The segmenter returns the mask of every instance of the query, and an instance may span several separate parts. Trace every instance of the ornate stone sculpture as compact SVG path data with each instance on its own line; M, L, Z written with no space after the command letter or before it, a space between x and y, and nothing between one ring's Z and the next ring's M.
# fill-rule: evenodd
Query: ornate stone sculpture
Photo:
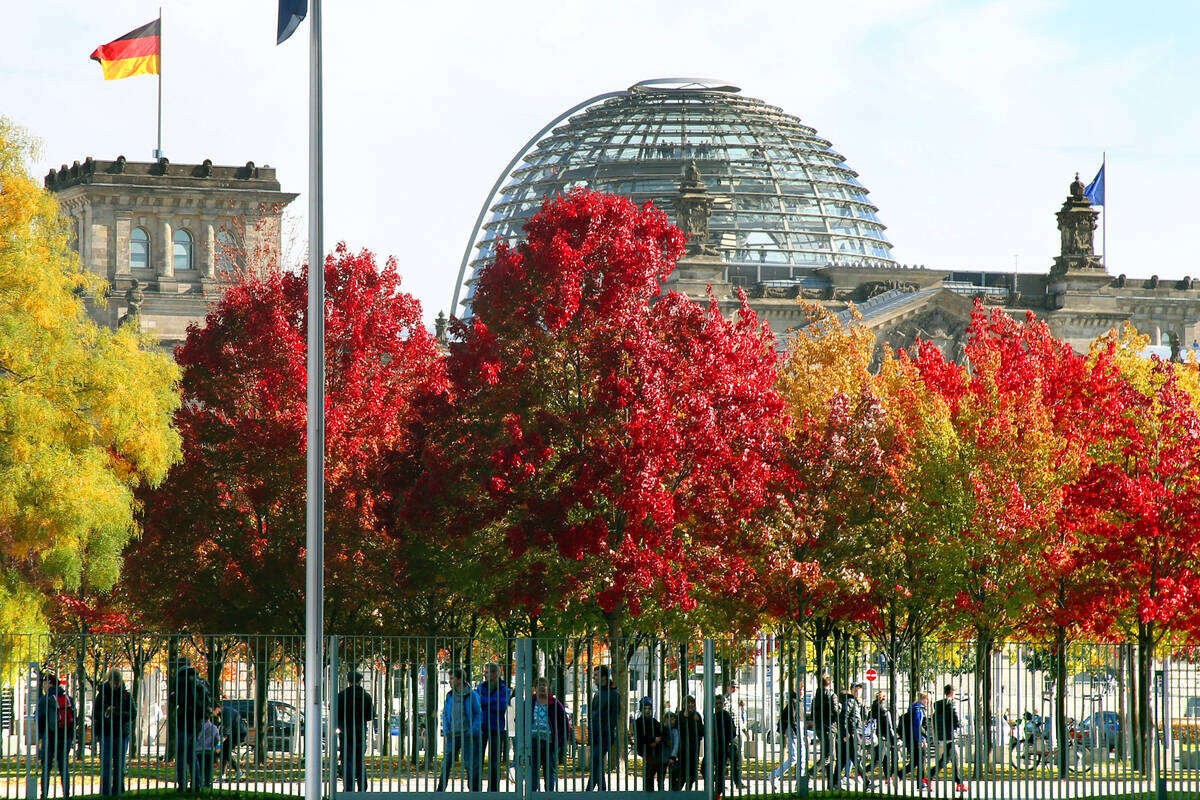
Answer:
M128 311L119 321L120 325L130 324L140 329L140 311L145 299L145 295L140 280L135 277L124 295L128 306Z
M1084 193L1086 189L1077 173L1069 188L1069 194L1057 215L1061 239L1060 255L1056 259L1051 274L1061 274L1074 271L1103 270L1103 266L1094 249L1094 237L1099 212L1094 209Z
M678 226L687 237L687 254L694 256L717 256L719 251L710 243L709 222L713 200L709 197L700 172L693 159L684 170L677 199L675 203Z
M443 311L440 311L435 321L435 334L436 338L439 343L446 343L447 327L447 319Z

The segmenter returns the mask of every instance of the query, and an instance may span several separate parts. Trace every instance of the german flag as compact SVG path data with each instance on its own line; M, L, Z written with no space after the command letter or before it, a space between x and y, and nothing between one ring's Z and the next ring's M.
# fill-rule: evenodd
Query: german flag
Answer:
M98 61L102 67L105 80L121 79L142 74L160 74L160 20L156 19L109 43L99 46L91 55L91 59Z

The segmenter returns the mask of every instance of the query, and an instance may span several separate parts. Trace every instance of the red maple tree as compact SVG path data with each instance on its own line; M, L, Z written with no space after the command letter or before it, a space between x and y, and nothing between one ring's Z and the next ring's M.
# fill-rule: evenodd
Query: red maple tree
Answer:
M493 591L537 612L554 603L557 612L606 624L613 639L619 637L624 616L659 609L692 609L703 591L735 596L753 583L755 552L764 545L754 516L766 502L782 431L782 402L775 388L774 338L743 302L734 320L724 319L715 301L701 306L676 293L662 295L662 284L683 252L683 236L659 209L593 191L580 190L546 203L525 228L526 238L514 248L502 245L475 284L469 320L454 322L449 367L457 403L457 426L442 452L447 459L436 471L470 486L457 527L494 530L497 542L491 557L503 578Z

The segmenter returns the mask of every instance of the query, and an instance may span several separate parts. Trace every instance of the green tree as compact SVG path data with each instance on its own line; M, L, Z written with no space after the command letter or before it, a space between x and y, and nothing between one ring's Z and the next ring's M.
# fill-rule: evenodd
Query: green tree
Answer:
M178 403L178 367L132 329L112 331L91 322L84 304L104 291L104 281L82 270L72 246L70 228L54 197L32 180L25 167L34 147L26 132L0 117L0 532L0 631L29 631L44 626L43 601L47 595L109 590L119 575L122 548L136 534L134 489L141 484L157 485L180 454L179 438L171 424Z

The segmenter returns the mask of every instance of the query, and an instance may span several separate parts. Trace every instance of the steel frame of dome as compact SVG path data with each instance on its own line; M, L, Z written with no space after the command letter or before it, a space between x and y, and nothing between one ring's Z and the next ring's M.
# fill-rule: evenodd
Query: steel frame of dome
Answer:
M574 106L550 121L517 152L496 181L480 211L460 263L450 309L457 310L468 268L475 270L493 255L496 241L520 237L522 224L539 209L544 198L580 186L626 195L640 203L651 200L670 215L683 167L694 158L715 202L709 228L733 283L746 284L769 280L800 280L814 269L833 264L874 267L896 267L882 226L857 175L815 130L775 106L739 94L739 88L726 82L691 78L662 78L639 82L625 90L601 93Z

